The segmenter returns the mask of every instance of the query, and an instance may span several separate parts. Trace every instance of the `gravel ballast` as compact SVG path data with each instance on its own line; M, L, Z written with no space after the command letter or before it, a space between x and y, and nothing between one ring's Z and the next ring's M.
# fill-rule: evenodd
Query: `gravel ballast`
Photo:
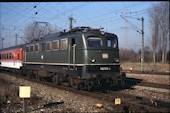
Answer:
M73 93L68 91L62 90L33 82L28 81L21 78L16 78L18 77L7 75L9 74L0 73L0 79L3 79L7 81L12 84L12 86L18 89L13 91L19 91L19 86L22 85L26 85L31 86L31 98L27 100L28 104L27 106L27 110L31 113L37 113L44 112L42 113L55 112L103 112L105 111L104 107L102 108L98 108L94 105L101 102L104 106L108 104L103 101L99 100L86 96L85 96L78 94ZM169 94L170 94L168 91L164 91L164 89L154 90L153 88L138 86L134 86L133 89L125 89L120 91L120 92L137 96L142 96L155 100L160 100L168 102L170 102L169 98ZM18 97L14 99L9 99L7 100L11 103L19 103L17 106L17 104L13 107L8 107L2 108L2 112L6 113L11 112L21 112L22 110L22 101L23 100ZM152 80L147 76L140 76L145 80ZM160 79L161 78L157 79L152 76L153 77L155 81ZM166 78L162 78L163 81Z
M67 91L61 90L44 85L32 82L19 78L12 76L6 74L0 73L0 79L2 78L8 81L13 83L19 90L19 86L22 85L26 85L31 86L31 98L33 98L35 96L39 98L41 98L41 100L34 100L35 105L30 105L27 106L27 110L31 113L36 112L67 112L65 111L74 112L100 112L104 110L105 109L99 109L94 105L97 103L102 103L102 102L96 99L81 95L72 93ZM14 110L19 111L22 109L22 105L21 108L16 109ZM19 101L17 102L22 103L22 100L20 99L17 100ZM29 100L28 98L27 102ZM12 112L11 110L10 112Z

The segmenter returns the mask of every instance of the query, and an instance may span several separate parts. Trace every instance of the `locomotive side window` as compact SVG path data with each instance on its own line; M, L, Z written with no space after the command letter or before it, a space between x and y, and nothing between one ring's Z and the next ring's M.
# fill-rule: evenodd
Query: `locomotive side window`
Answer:
M39 50L39 44L36 44L35 47L35 52L38 52Z
M88 38L87 43L88 41L88 46L91 47L101 47L102 45L102 39L100 38Z
M45 43L41 43L40 46L40 51L45 51Z
M61 39L60 42L60 49L62 50L66 50L68 46L68 39L67 38L65 39Z
M56 40L52 42L52 49L55 50L59 50L59 40Z
M33 52L34 50L34 46L32 44L30 47L30 52Z
M26 52L29 52L29 46L26 47Z
M46 42L46 48L47 52L49 50L51 50L51 42Z

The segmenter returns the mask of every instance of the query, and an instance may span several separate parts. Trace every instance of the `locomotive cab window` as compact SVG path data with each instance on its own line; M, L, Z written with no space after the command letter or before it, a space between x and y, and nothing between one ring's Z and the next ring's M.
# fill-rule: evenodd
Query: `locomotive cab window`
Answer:
M88 38L87 42L89 47L101 47L102 45L102 39L101 38L97 38L93 37L94 38Z
M117 46L117 39L111 39L113 40L109 39L107 41L107 47L111 47L116 48Z

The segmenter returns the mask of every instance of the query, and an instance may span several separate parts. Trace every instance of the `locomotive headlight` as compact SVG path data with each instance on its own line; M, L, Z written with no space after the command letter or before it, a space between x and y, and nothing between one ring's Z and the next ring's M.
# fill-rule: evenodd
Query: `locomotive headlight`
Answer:
M115 62L119 62L119 59L117 58L114 59Z
M93 63L95 63L96 59L94 58L92 58L91 61Z

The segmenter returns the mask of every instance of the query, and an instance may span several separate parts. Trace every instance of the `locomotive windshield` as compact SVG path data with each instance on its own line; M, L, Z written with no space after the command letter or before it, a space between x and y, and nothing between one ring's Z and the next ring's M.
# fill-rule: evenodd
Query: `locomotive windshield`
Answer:
M88 46L91 47L101 47L102 45L102 39L101 38L97 38L93 37L94 38L88 38L87 43L88 41Z

